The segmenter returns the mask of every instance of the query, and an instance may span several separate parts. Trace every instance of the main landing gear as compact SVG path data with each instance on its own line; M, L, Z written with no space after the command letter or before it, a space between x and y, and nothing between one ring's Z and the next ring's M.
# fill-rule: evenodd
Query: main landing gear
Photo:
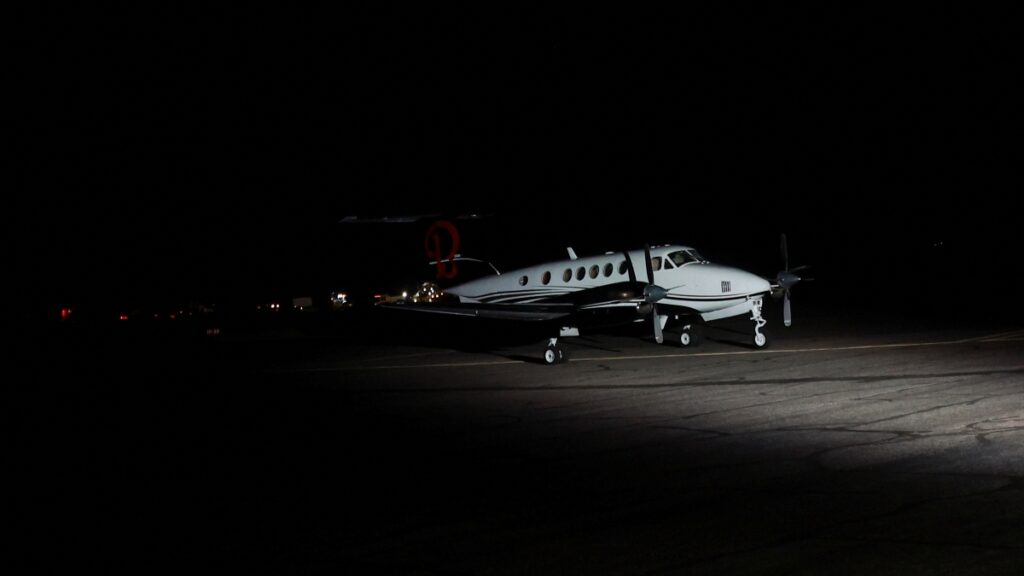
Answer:
M699 346L703 340L703 327L699 324L693 323L684 325L680 329L670 332L670 338L674 340L681 346L685 348Z
M762 314L763 302L762 298L757 298L751 301L751 310L752 314L751 318L754 322L754 331L752 341L753 346L758 349L767 347L769 343L767 334L761 331L768 322L762 318Z
M569 358L568 352L565 347L557 342L557 338L550 338L547 348L545 350L543 357L545 364L552 365L566 362Z

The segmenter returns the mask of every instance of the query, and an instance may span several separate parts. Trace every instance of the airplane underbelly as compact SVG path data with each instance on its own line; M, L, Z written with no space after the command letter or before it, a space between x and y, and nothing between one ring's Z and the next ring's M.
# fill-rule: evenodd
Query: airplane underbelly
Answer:
M702 318L706 321L712 321L725 318L747 314L752 312L754 302L760 300L760 296L755 298L747 299L745 298L737 302L731 304L727 306L721 307L701 313Z
M669 295L658 304L666 304L691 310L699 314L704 321L712 321L747 314L752 312L754 301L761 299L763 295L758 294L753 296L739 295L729 297L713 296L704 297L689 295Z
M684 295L678 295L670 294L663 299L660 304L683 307L690 309L703 314L731 307L737 304L743 303L747 301L747 296L741 295L728 297L714 296Z

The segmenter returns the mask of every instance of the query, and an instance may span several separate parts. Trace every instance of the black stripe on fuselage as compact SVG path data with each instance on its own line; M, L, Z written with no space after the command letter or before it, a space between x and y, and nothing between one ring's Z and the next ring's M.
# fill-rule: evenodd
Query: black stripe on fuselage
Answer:
M567 286L563 287L538 288L506 290L485 293L474 296L466 296L478 299L507 296L511 295L528 294L563 293L583 290L583 287L574 287Z
M665 296L665 299L672 300L699 302L715 302L735 300L742 300L762 293L756 293L754 294L743 294L727 296L699 296L693 295L683 296L670 294Z

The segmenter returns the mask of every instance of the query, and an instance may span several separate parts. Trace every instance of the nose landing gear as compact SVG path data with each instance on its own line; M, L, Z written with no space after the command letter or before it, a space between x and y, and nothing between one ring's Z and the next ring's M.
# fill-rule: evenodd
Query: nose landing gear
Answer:
M762 318L763 299L759 297L751 301L751 310L752 314L751 318L754 322L754 331L752 341L753 346L759 349L768 346L769 342L767 334L761 331L768 322Z

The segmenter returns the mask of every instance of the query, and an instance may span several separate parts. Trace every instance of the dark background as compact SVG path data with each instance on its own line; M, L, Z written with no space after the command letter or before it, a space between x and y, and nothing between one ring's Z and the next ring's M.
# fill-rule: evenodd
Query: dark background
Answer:
M15 180L7 213L18 309L50 319L60 307L114 311L195 301L242 305L340 289L380 290L425 261L421 237L430 220L408 225L339 225L344 216L487 213L483 220L460 222L463 254L493 259L501 268L561 257L567 244L584 253L671 242L695 245L709 258L771 276L779 267L778 234L788 233L793 264L813 263L816 285L802 288L802 297L828 305L993 316L1020 314L1007 305L1021 287L1017 270L1019 98L1011 12L930 7L903 11L813 7L567 8L469 5L418 5L301 9L279 6L38 8L26 16L15 44L11 142L15 143Z
M995 9L808 7L557 8L468 4L303 8L257 4L193 8L147 3L141 6L31 7L11 21L5 90L13 166L3 211L8 245L4 277L15 319L53 328L64 306L82 323L113 323L122 312L175 310L195 301L234 310L333 290L386 291L424 268L423 235L432 218L408 224L339 225L344 216L485 214L480 220L459 220L463 254L492 259L502 268L563 257L568 244L582 254L671 242L691 244L713 260L771 276L779 269L778 236L787 232L793 264L812 264L816 282L793 289L796 324L834 314L842 331L863 331L859 318L930 320L938 324L1020 320L1018 160L1020 126L1016 14ZM20 338L11 353L28 367L11 371L6 421L13 433L13 525L26 544L13 546L34 568L64 559L79 569L91 560L104 569L192 562L209 548L228 565L235 547L252 563L315 546L304 525L326 526L348 505L343 454L349 455L371 492L344 527L359 535L382 493L410 474L428 478L396 502L441 502L463 483L447 477L480 478L452 439L482 434L477 424L436 434L420 413L393 427L398 412L297 378L281 380L263 368L309 363L388 330L404 330L371 320L333 340L256 341L208 338L199 343L166 337L172 330L43 330L48 338ZM454 502L455 515L505 499L528 476L490 477ZM562 498L535 482L522 497ZM592 505L586 488L568 500ZM449 461L431 461L438 446Z

